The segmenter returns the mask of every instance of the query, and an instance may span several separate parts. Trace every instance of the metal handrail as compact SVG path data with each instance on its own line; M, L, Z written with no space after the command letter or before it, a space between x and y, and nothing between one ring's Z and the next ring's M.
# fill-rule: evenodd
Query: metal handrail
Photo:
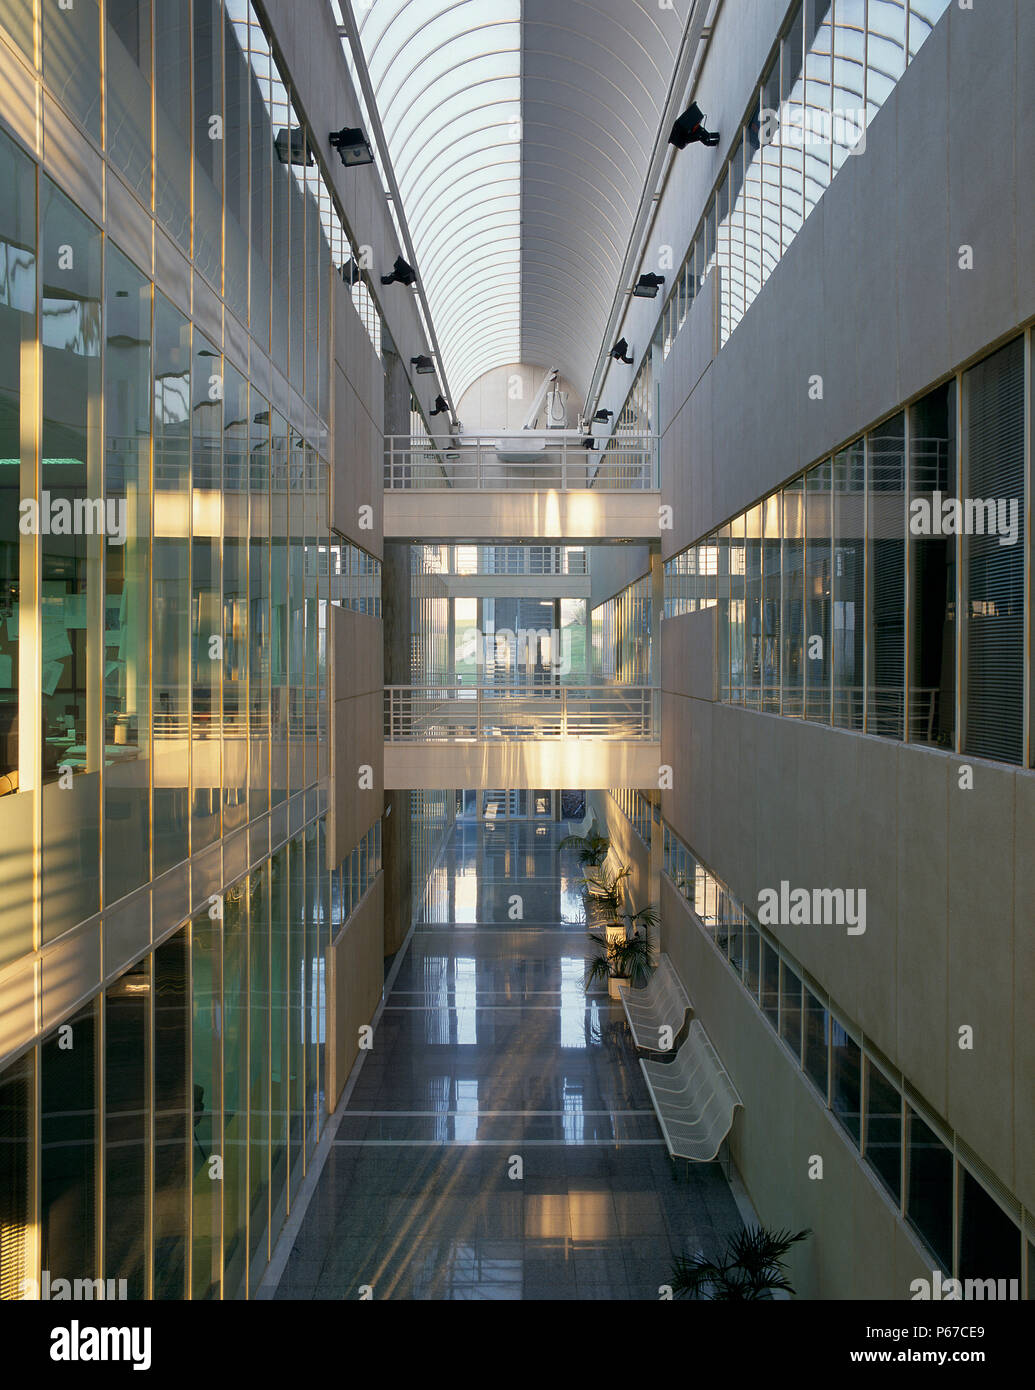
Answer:
M385 686L384 735L387 742L476 742L491 740L519 741L549 739L654 740L658 737L658 693L655 687L622 685L560 685L536 688L489 685L467 686L458 683L414 686Z
M542 441L542 449L531 453L527 460L501 461L494 441L480 440L448 447L414 440L408 435L385 436L384 487L389 491L448 489L467 491L547 488L560 491L593 490L603 493L658 490L660 449L657 435L613 436L601 451L585 450L579 442L552 433L530 433L508 437L505 442L510 452L519 452L519 445Z

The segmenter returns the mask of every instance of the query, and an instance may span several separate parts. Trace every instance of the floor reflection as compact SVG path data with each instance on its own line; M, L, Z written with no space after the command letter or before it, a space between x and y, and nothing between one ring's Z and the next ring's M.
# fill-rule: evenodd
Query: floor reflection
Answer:
M439 865L440 878L403 961L278 1290L279 1298L355 1298L369 1285L375 1298L430 1299L656 1298L677 1252L714 1248L741 1222L719 1165L699 1166L675 1182L634 1050L626 1037L620 1005L583 990L585 954L576 856L556 848L567 827L512 823L457 827ZM522 919L512 917L515 894L525 907Z

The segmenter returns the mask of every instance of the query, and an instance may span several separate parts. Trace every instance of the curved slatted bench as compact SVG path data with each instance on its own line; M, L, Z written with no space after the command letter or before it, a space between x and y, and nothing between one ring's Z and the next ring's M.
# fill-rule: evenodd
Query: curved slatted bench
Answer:
M657 1053L672 1053L679 1045L687 1014L693 1012L693 1006L667 954L662 953L649 983L642 989L632 990L626 987L621 990L621 1001L634 1043L639 1048ZM668 1050L661 1047L661 1028L671 1028L671 1040Z
M644 1060L640 1062L670 1155L697 1162L708 1162L715 1159L733 1124L735 1110L743 1104L700 1021L695 1019L690 1025L687 1036L673 1063L667 1064Z

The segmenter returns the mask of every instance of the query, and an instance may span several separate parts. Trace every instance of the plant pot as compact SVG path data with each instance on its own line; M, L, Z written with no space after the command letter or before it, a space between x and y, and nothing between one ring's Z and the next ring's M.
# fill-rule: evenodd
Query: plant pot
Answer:
M623 986L628 987L629 981L627 977L622 977L611 975L608 979L608 989L609 997L614 1000L620 1000Z

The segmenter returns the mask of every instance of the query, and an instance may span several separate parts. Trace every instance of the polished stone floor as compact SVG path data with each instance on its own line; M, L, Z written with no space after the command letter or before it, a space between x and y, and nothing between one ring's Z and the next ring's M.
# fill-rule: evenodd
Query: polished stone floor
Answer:
M621 1013L605 993L584 993L585 932L579 921L576 857L556 847L566 827L507 821L491 828L458 824L437 870L426 905L396 978L277 1288L276 1298L360 1298L366 1285L375 1299L657 1299L676 1252L715 1251L742 1222L719 1164L672 1168Z

